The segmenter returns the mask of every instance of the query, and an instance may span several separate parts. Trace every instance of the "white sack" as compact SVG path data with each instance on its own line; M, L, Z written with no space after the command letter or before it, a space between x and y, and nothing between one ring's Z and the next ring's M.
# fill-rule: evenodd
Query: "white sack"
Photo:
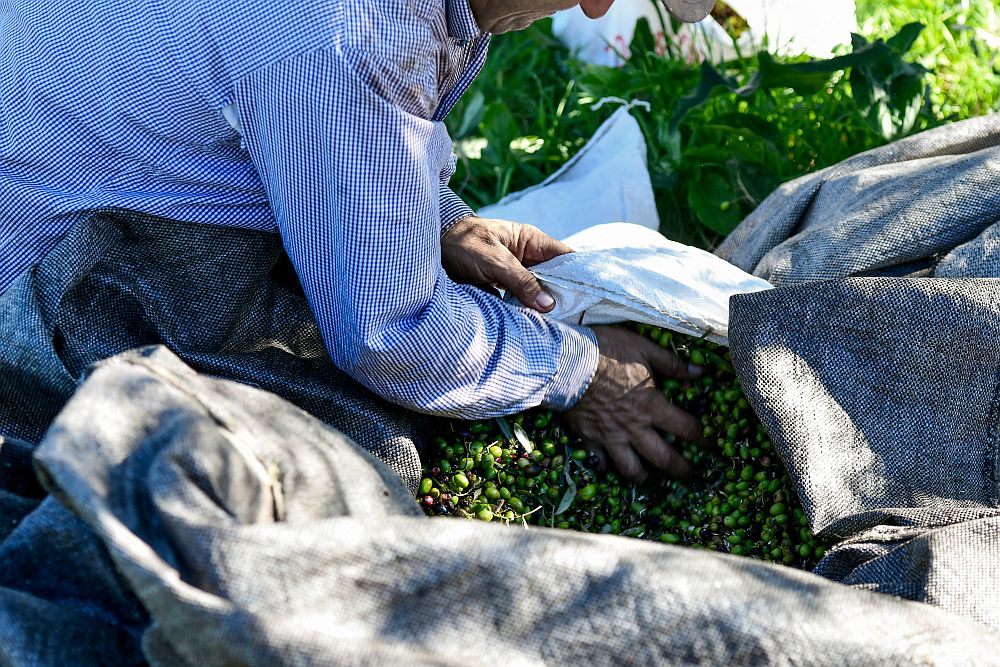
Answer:
M620 109L601 125L587 144L557 172L538 185L507 196L498 203L481 209L478 213L483 217L503 219L536 226L555 238L562 239L593 225L624 220L653 229L659 229L659 219L646 161L647 150L644 138L637 122L628 112L630 105Z
M626 223L613 223L592 227L565 240L575 251L531 268L533 272L556 299L556 305L550 316L570 323L589 325L636 321L663 327L728 345L729 297L735 294L757 292L773 287L767 281L748 274L709 252L668 240L656 231Z

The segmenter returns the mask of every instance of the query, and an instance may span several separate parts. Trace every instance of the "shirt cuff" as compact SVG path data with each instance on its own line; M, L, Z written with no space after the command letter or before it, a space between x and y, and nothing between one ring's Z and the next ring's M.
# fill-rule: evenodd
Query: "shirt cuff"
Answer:
M439 191L440 212L441 226L440 233L442 236L453 226L459 221L470 216L474 215L474 211L457 195L446 184L441 184Z
M542 405L547 408L562 411L572 408L588 388L596 372L599 356L598 342L594 333L589 327L561 324L564 333L556 373L547 389Z

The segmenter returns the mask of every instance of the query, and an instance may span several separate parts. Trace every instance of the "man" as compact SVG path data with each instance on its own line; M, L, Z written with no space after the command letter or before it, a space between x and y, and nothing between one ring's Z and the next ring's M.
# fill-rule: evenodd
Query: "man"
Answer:
M474 285L499 284L539 311L550 310L553 302L524 267L570 250L531 227L479 218L446 186L454 170L450 139L442 121L484 64L490 34L519 29L555 11L578 6L591 18L601 17L615 0L357 0L226 4L204 0L146 0L69 3L52 0L12 0L0 15L0 293L57 245L81 210L128 209L175 220L279 232L335 365L384 398L417 411L474 418L513 413L537 405L568 411L568 423L593 452L607 455L627 478L642 479L645 464L676 475L686 471L684 460L661 439L658 430L695 440L700 424L667 402L656 389L652 372L690 379L699 373L646 340L620 329L571 327L503 303ZM668 8L684 21L703 17L713 3L706 0L668 0Z

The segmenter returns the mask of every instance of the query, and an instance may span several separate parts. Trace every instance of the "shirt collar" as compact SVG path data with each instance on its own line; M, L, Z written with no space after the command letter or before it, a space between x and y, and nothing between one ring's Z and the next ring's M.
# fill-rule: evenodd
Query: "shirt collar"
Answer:
M462 42L477 38L482 34L474 16L468 0L446 0L446 11L449 36L457 41Z

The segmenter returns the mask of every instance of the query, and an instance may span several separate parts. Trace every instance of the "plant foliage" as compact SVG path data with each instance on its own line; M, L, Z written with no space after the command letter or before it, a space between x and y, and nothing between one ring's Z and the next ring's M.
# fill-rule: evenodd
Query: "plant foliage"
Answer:
M499 38L485 72L448 121L461 162L453 186L476 208L543 180L573 155L613 110L610 104L593 111L594 103L608 97L649 101L651 111L634 111L647 140L649 167L664 234L676 240L710 249L781 182L950 119L935 112L931 99L945 76L914 60L912 49L925 42L928 31L916 22L904 24L889 38L854 36L850 51L826 60L778 59L765 52L717 66L708 63L688 64L658 50L651 28L644 20L637 28L625 66L617 68L587 66L575 61L552 36L549 24Z

